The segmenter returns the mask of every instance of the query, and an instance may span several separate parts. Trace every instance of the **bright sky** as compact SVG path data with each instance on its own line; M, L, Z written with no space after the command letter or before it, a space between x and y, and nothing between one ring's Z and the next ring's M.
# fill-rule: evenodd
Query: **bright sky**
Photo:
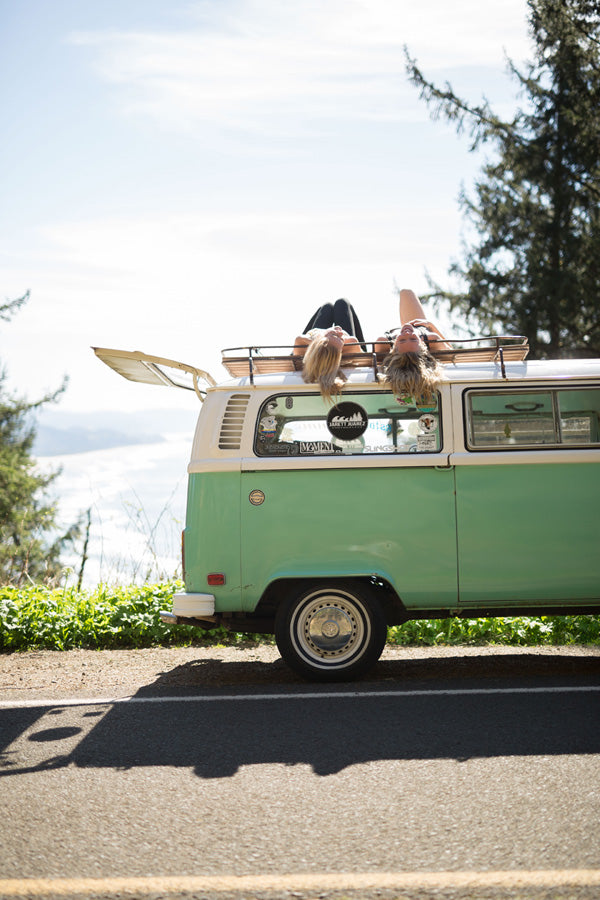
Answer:
M516 86L506 73L506 56L519 65L531 56L524 0L100 0L0 0L0 94L2 101L0 252L0 300L10 300L31 289L30 303L8 324L0 324L0 356L14 389L32 400L71 376L60 410L159 408L194 404L193 394L127 383L97 360L89 346L138 349L196 364L222 380L221 347L290 343L320 303L346 296L356 307L368 340L398 323L396 286L426 291L425 271L446 284L449 263L458 256L464 223L456 201L461 185L471 186L482 162L446 122L431 122L427 108L405 76L404 45L434 83L449 81L457 92L474 102L485 93L498 113L513 109Z

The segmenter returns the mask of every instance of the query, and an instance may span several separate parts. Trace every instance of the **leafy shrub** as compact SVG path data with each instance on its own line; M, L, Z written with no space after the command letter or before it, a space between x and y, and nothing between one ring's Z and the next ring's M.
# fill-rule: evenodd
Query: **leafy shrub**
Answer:
M122 587L110 587L101 585L93 592L73 588L52 589L41 586L26 588L0 587L0 652L33 649L69 650L78 648L89 649L137 648L161 645L224 644L236 643L244 639L256 639L256 636L230 633L223 627L206 630L183 625L173 626L164 624L160 619L160 611L169 609L173 593L183 587L178 581L162 584Z
M388 643L399 645L422 645L426 646L464 644L478 645L491 644L523 645L528 646L541 645L600 644L600 616L570 616L508 617L467 619L455 618L424 620L414 620L388 629Z

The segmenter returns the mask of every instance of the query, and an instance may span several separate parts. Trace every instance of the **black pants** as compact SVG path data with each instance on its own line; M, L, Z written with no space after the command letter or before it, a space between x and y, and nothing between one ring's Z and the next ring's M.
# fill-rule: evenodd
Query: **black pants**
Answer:
M321 306L310 319L303 333L306 333L313 328L320 328L327 329L337 325L349 334L357 338L360 343L363 344L363 350L365 349L363 332L358 318L351 304L346 299L337 299L334 304L328 303Z

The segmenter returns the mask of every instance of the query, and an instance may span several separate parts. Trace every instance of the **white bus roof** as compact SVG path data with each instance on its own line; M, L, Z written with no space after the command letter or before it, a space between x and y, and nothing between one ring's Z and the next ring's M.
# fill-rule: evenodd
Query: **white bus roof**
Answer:
M447 382L453 383L535 381L543 381L561 379L577 379L600 378L600 358L578 360L548 360L505 363L504 368L498 363L489 362L446 364L443 367ZM216 387L230 389L235 386L242 388L257 387L264 388L281 387L279 388L303 387L314 390L314 385L304 383L300 370L265 374L255 374L220 382ZM372 384L378 382L374 367L344 368L348 385Z

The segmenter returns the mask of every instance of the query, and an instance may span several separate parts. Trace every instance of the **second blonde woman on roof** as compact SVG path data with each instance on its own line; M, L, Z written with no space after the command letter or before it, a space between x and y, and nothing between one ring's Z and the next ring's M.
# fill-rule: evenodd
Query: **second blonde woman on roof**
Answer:
M436 351L451 348L450 344L446 341L436 325L427 318L421 302L412 290L402 289L400 293L400 327L389 332L383 337L378 338L375 347L377 352L390 351L383 364L383 373L379 379L389 387L396 396L413 398L417 402L431 402L437 386L443 378L443 368L435 356Z

